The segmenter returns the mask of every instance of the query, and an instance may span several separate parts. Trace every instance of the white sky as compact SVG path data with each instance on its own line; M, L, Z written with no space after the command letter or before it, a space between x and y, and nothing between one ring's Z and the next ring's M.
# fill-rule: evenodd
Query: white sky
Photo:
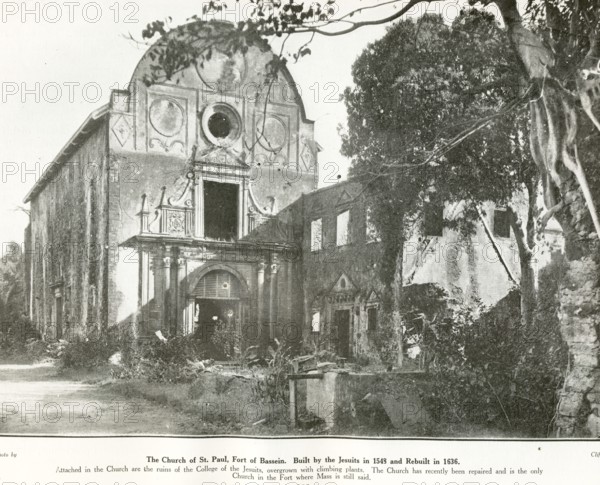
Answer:
M141 2L102 0L93 3L85 0L0 2L0 113L0 242L22 241L27 219L25 214L15 210L37 178L42 167L51 161L92 110L108 103L110 89L125 86L145 48L125 38L130 33L138 39L147 22L172 16L174 25L180 23L193 14L202 14L202 2L179 0L169 1L145 0ZM319 161L322 168L327 161L336 163L344 177L349 163L339 153L340 142L336 125L345 123L346 113L342 102L337 101L337 95L352 83L350 66L367 44L385 34L385 26L374 26L360 29L351 34L338 37L316 37L311 47L313 53L295 64L290 60L289 68L301 89L308 117L316 121L315 138L324 148ZM458 13L458 3L441 4L433 3L428 11L442 13L448 18ZM339 0L342 11L378 3L373 0ZM388 15L397 7L383 5L377 9L367 11L361 18ZM306 39L298 38L287 43L286 51L291 51ZM334 102L324 102L324 97L335 90ZM227 19L236 20L241 8L235 13L229 13ZM331 166L321 174L331 176L335 168ZM24 4L31 11L24 16ZM232 7L236 0L228 0Z

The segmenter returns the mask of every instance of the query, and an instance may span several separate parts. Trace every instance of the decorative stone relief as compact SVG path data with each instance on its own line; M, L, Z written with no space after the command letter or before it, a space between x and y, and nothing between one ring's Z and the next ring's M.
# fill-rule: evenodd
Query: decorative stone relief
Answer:
M358 288L354 285L350 279L346 274L342 273L338 278L332 287L327 297L329 302L350 302L354 300L354 298L358 291Z
M186 119L187 111L185 107L186 101L183 99L178 99L168 96L158 96L151 102L148 111L148 149L155 151L173 152L177 154L184 154L186 149L187 139L187 123Z
M186 175L186 184L182 191L178 196L166 197L166 187L162 187L160 199L158 204L154 212L155 216L151 222L147 222L149 211L147 207L147 197L143 194L142 209L139 214L141 218L141 233L166 234L189 237L193 235L193 203L192 188L194 184L194 173L191 172Z
M120 145L123 147L128 140L130 136L132 131L130 126L126 119L121 115L112 126L112 131Z
M301 144L302 146L300 154L300 159L303 165L302 170L308 172L314 171L316 166L316 150L307 138L302 137Z
M176 235L181 235L185 234L185 214L182 212L169 211L168 215L167 230L168 233Z
M157 132L167 137L171 137L179 133L184 123L184 111L180 105L173 100L168 98L158 98L153 101L149 109L149 118L152 125Z
M183 190L178 197L173 196L168 198L168 203L170 206L184 208L191 208L193 204L192 193L192 189L195 183L195 176L194 172L189 171L186 175L186 182L185 186Z
M256 136L261 146L266 149L273 152L282 150L286 144L288 137L288 128L284 120L277 116L271 114L267 114L266 119L261 116L257 117L255 129L256 129Z
M251 232L269 219L269 214L264 210L259 207L257 202L255 198L251 186L248 191L249 199L248 209L249 231Z
M239 53L235 54L231 57L217 49L213 48L211 52L211 58L202 62L197 64L196 68L199 75L202 80L208 87L217 91L229 91L240 85L245 80L247 69L245 57Z

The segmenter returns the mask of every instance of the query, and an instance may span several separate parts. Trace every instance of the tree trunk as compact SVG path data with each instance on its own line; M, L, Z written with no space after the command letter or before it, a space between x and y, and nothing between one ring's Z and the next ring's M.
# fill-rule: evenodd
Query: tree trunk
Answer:
M516 241L520 265L520 274L521 322L523 326L532 326L537 303L537 278L533 263L534 259L533 249L535 244L535 217L537 205L536 180L531 180L526 184L527 192L527 217L524 230L523 223L518 214L512 207L508 206L509 220Z
M590 234L590 223L584 198L574 177L569 177L560 188L566 201L566 207L556 215L565 233L567 264L559 288L559 299L560 305L558 311L561 333L568 346L571 357L571 364L567 372L557 411L557 436L571 436L581 434L585 429L595 437L600 437L600 422L597 415L600 408L600 373L599 362L600 342L598 336L600 325L600 294L598 254L597 244L581 236Z
M520 279L521 319L522 326L532 326L536 305L537 298L536 285L536 277L533 265L533 253L530 247L527 245L521 224L515 213L510 209L510 221L517 244L521 274Z
M564 232L567 264L559 288L559 307L558 311L561 333L569 348L571 360L557 410L556 426L558 436L570 436L586 432L598 436L600 429L597 415L600 410L600 382L599 351L600 305L599 254L596 209L579 159L578 148L582 123L589 124L591 119L586 119L572 95L551 74L555 63L554 54L545 46L540 37L524 27L515 0L494 0L503 16L510 38L528 76L538 87L538 97L531 101L532 125L532 155L543 177L546 205L553 210L561 204L561 209L556 211L556 217ZM586 163L589 167L598 163L598 155L588 150ZM600 131L592 129L591 134L597 142L596 147L600 146Z
M393 296L392 305L392 323L395 330L398 343L398 351L396 363L398 368L402 368L403 364L403 331L401 315L401 302L403 282L403 240L396 261L396 265L392 287Z

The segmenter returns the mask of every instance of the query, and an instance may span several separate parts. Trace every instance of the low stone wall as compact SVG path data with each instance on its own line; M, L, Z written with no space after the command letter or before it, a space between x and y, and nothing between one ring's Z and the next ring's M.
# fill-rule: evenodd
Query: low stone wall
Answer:
M193 405L199 409L201 420L206 422L215 423L225 422L249 425L266 421L272 424L281 422L286 423L288 414L285 403L273 403L264 398L255 395L256 383L264 378L257 376L247 377L229 373L216 373L207 372L200 375L189 387L188 397Z
M394 428L401 434L413 434L416 427L421 427L431 419L422 404L421 397L427 391L428 385L427 375L423 373L354 373L341 370L334 370L323 373L323 379L306 379L306 410L323 420L327 427L338 427L343 433L347 427L348 434L352 434L352 425L365 425L377 428Z

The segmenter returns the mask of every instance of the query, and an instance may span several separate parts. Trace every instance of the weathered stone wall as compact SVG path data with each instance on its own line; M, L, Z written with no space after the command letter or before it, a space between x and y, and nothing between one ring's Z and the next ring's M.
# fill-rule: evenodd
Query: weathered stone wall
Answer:
M63 338L85 335L92 335L107 325L107 286L108 276L106 271L108 255L107 240L107 174L106 125L100 124L64 163L57 170L41 191L31 199L31 271L32 319L43 337L49 339L56 338L57 296L62 298Z
M322 379L306 379L306 410L324 420L327 427L337 426L343 432L345 428L349 433L353 426L366 425L372 427L386 427L393 426L399 434L409 435L414 433L416 427L424 426L431 418L422 403L421 396L427 390L427 376L420 373L355 373L340 371L325 372Z
M487 305L493 304L508 293L515 283L511 281L494 248L495 243L504 261L517 282L520 278L520 267L517 248L514 236L511 230L510 237L500 237L493 235L494 241L490 240L482 224L477 223L473 235L463 236L459 231L448 228L443 228L443 236L424 237L415 229L405 245L405 265L404 269L405 283L437 283L448 291L454 299L468 303L472 303L478 300ZM488 203L483 206L484 219L491 233L493 226L494 203ZM444 209L444 217L449 220L456 218L462 209L462 203L447 205Z
M351 346L353 355L371 355L374 347L373 336L367 330L367 300L371 299L373 304L377 304L383 292L383 288L379 280L379 270L380 244L376 242L368 242L366 232L366 207L363 199L355 199L362 189L360 185L354 182L342 182L330 187L323 188L305 196L303 202L303 234L302 241L304 293L304 339L323 348L336 349L336 335L332 324L334 311L338 309L350 309ZM336 246L336 220L338 213L350 210L350 225L349 244L342 246ZM311 251L311 221L322 218L322 250ZM313 311L321 311L321 330L319 334L311 333L311 319ZM343 274L348 280L343 291L335 286Z
M368 307L379 305L383 289L379 279L380 244L367 238L367 203L357 182L347 181L305 195L301 203L303 230L302 240L304 291L304 338L324 348L335 350L336 333L333 327L334 312L338 309L351 309L352 356L364 355L377 358L375 335L367 330L368 320L367 313ZM520 266L517 246L511 230L509 238L493 235L494 204L484 204L482 212L492 240L481 223L476 224L474 233L466 238L459 231L444 227L442 236L423 236L418 225L408 229L409 236L404 249L403 279L405 285L434 283L444 288L455 301L467 303L481 302L490 305L504 297L514 285L496 252L495 245L516 282L520 280ZM350 210L350 244L336 247L336 216L346 210ZM311 221L322 218L322 251L311 251ZM459 216L463 203L445 206L444 219L451 220ZM311 334L311 315L316 310L321 310L321 333ZM536 259L539 268L549 259L550 249L536 248ZM336 286L343 274L349 281L349 285L343 293ZM554 235L552 244L557 247L560 237ZM516 205L517 210L522 212L527 208Z

